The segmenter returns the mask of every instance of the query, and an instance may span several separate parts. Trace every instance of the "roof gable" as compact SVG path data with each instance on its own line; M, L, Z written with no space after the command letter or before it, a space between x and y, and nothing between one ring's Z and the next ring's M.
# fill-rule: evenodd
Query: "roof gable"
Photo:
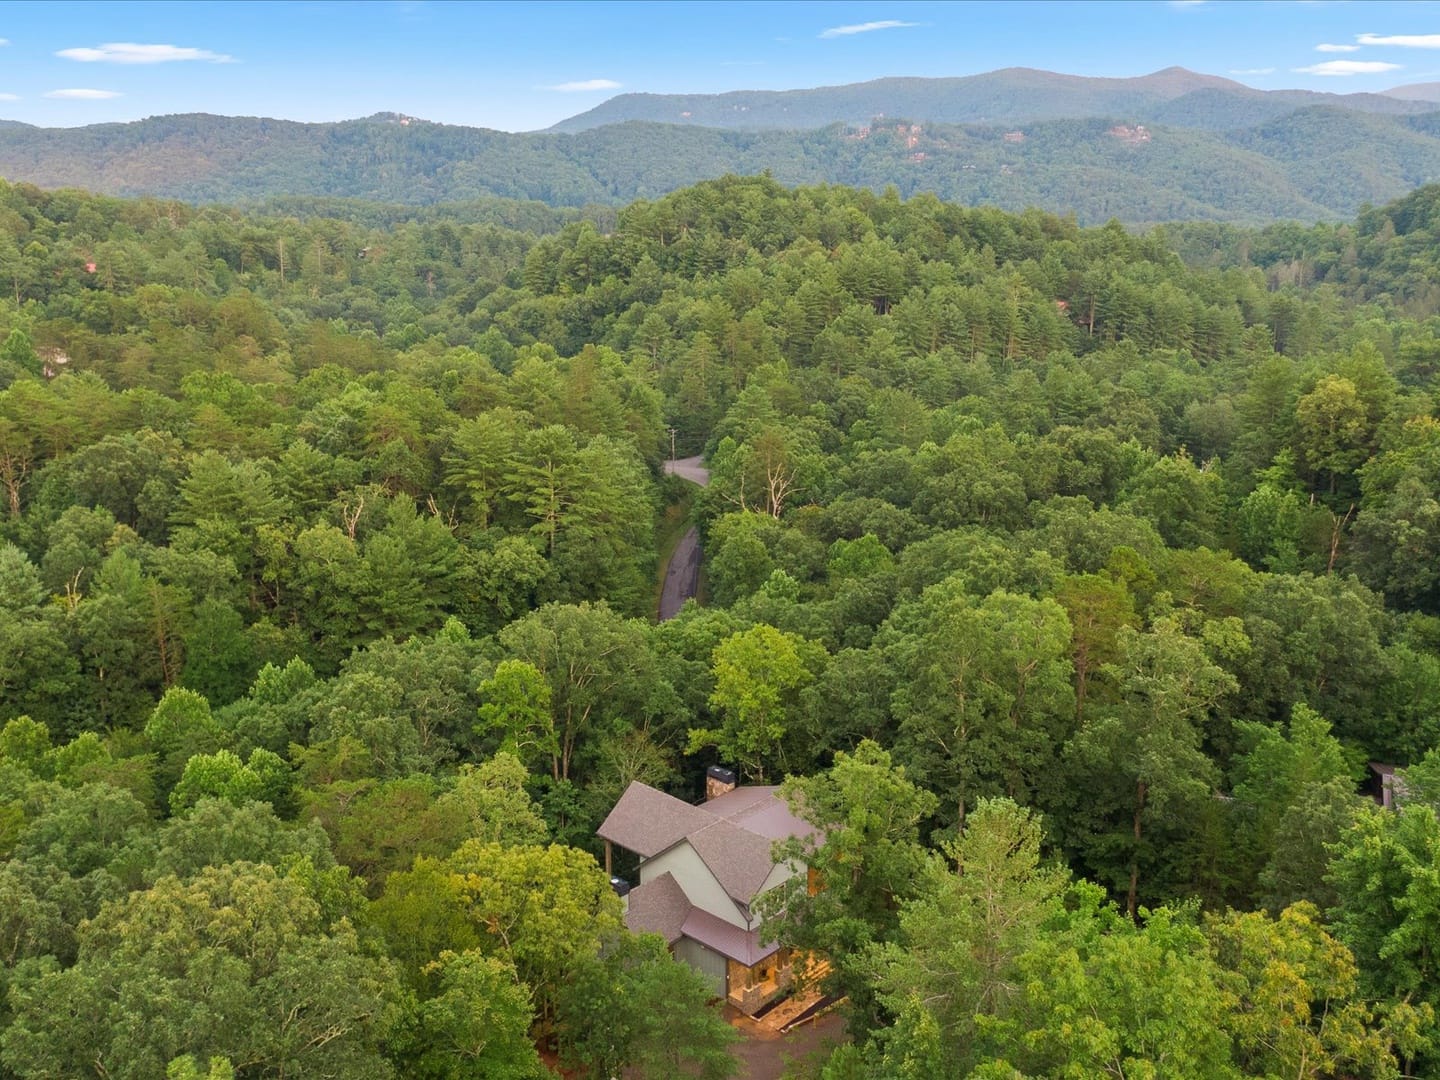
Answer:
M794 837L808 838L818 830L793 814L775 786L740 786L697 807L637 781L633 781L597 831L597 835L649 860L686 840L728 896L739 904L748 905L767 880L775 864L772 851L775 842Z
M597 831L597 835L645 858L650 858L669 848L692 832L712 823L716 818L702 808L693 806L663 792L637 781L632 782Z
M748 904L760 889L775 864L771 854L772 840L737 827L724 820L716 820L709 825L688 835L686 839L730 897L739 903Z
M692 910L692 906L685 893L671 873L667 872L652 880L631 890L627 897L626 924L631 931L637 933L647 932L660 933L668 944L673 944L681 935L682 927Z

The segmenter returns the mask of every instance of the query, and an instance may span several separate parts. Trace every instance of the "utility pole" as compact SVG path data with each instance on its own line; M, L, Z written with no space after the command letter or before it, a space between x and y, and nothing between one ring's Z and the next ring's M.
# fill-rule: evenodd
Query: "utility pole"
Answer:
M676 456L675 442L677 431L676 427L671 427L668 429L671 439L671 461L673 466Z

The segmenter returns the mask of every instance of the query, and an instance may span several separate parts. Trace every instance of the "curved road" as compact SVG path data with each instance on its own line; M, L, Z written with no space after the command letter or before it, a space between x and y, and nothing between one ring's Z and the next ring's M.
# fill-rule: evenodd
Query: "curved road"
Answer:
M659 619L663 621L675 616L688 598L695 596L698 588L701 552L696 528L692 527L680 539L667 566L659 604ZM709 474L698 456L667 461L664 466L666 474L679 476L703 487L708 485Z
M693 482L703 487L708 485L709 475L708 469L704 468L700 455L683 459L673 459L665 462L664 467L666 475L676 475Z

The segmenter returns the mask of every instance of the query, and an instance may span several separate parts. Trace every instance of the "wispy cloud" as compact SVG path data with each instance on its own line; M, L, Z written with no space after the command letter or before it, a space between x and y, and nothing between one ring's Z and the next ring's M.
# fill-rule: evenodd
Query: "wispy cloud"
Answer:
M1323 43L1315 46L1315 51L1323 53L1347 53L1358 51L1361 47L1360 45L1350 44L1341 44Z
M7 46L10 44L10 41L7 39L0 38L0 47Z
M1197 8L1205 4L1207 0L1169 0L1169 6L1175 9L1182 10Z
M1236 69L1229 69L1229 74L1240 76L1269 75L1274 73L1276 69L1272 67L1264 68Z
M233 57L208 50L164 44L108 43L95 47L81 47L58 50L55 56L81 62L100 62L133 65L188 61L200 61L212 63L234 63Z
M913 27L921 24L897 20L881 20L857 24L845 25L826 29L818 35L821 39L831 39L882 30Z
M21 100L20 96L12 93L0 93L0 101L17 101Z
M50 99L71 100L103 100L115 98L121 96L120 92L110 90L82 88L72 88L68 89L60 89L47 92L42 96Z
M1371 33L1359 34L1356 39L1359 45L1404 47L1430 49L1440 49L1440 34L1404 35L1378 35Z
M1344 77L1368 74L1378 74L1401 69L1402 65L1386 62L1372 61L1335 60L1292 69L1296 73L1324 76Z
M619 89L623 85L616 81L608 79L590 79L592 80L575 81L542 87L546 90L565 93L590 92Z

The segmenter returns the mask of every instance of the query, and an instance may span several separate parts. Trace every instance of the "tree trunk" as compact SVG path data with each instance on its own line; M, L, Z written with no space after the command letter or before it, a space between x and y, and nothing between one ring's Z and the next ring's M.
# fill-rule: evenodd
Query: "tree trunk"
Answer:
M1139 870L1139 854L1142 835L1142 816L1148 788L1147 783L1143 781L1137 781L1136 794L1136 802L1133 818L1133 846L1127 901L1127 913L1132 920L1136 917Z

